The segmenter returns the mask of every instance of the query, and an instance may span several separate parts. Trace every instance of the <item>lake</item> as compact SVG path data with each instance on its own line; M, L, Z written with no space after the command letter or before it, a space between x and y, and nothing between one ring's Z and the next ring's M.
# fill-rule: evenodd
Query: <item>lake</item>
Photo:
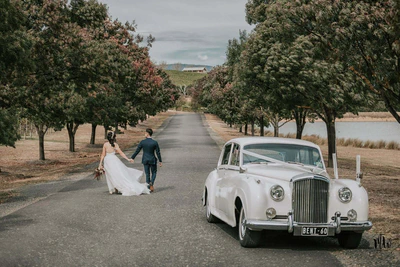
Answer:
M376 141L383 140L387 142L394 141L400 143L400 124L397 122L385 122L336 122L336 137L348 139L349 138L356 138L363 141ZM327 138L326 127L325 123L319 121L312 123L306 123L303 133L303 135L318 135L323 138ZM295 122L289 122L280 128L279 133L283 134L291 133L296 134L296 126ZM269 127L265 129L273 132L273 127Z

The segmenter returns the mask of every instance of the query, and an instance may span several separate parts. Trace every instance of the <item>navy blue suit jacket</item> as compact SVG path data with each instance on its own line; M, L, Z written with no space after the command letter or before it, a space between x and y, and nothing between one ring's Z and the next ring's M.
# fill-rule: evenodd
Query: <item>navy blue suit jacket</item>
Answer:
M163 161L162 160L159 146L157 141L156 141L151 138L146 138L140 142L136 150L132 156L131 158L134 159L141 150L142 148L143 150L142 164L157 164L157 158L161 162ZM156 159L155 152L158 155Z

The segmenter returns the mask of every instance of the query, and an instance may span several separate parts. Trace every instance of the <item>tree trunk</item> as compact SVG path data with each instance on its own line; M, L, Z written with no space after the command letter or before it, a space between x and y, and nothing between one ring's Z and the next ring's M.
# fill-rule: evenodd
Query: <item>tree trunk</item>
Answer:
M106 126L104 126L104 139L107 139L108 129L108 127Z
M251 124L251 132L253 137L255 134L255 130L254 123L255 125L254 119L252 119Z
M39 160L45 160L44 143L44 137L46 133L48 128L44 125L43 124L37 125L35 123L35 127L38 135L39 141Z
M272 122L272 123L274 130L274 137L279 137L279 122L275 121Z
M39 141L39 159L41 160L45 160L44 143L44 134L40 133L38 133Z
M95 143L96 130L97 124L92 123L92 126L91 124L92 128L91 133L90 144L94 145Z
M71 152L75 152L75 135L78 128L80 124L72 122L69 122L65 125L67 125L68 134L69 138L69 151Z
M383 98L385 105L387 108L390 114L395 118L398 123L400 123L400 117L396 110L395 110L393 106L390 102L390 101L386 95L383 95Z
M244 135L248 135L248 123L246 122L245 126L245 130Z
M306 123L306 119L308 112L308 110L304 110L294 110L294 116L296 124L296 139L301 139L302 137L302 133L304 129Z
M335 122L335 118L334 116L330 114L326 114L327 116L326 121L325 121L327 129L328 145L328 167L333 167L333 153L336 153L336 137Z
M260 136L264 136L264 116L261 116L259 120L260 126Z
M242 133L243 131L243 125L240 125L239 128L239 133Z
M25 141L26 138L28 127L27 123L28 125L28 121L26 119L25 124L24 138Z

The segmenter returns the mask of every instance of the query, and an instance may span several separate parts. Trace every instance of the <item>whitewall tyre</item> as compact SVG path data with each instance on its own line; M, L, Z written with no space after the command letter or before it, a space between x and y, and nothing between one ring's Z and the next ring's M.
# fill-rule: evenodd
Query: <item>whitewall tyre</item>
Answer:
M246 215L245 211L243 207L241 207L240 211L238 229L239 227L238 233L239 231L239 240L242 247L248 247L246 248L257 247L260 243L262 232L260 231L253 231L247 228L244 223L246 219Z

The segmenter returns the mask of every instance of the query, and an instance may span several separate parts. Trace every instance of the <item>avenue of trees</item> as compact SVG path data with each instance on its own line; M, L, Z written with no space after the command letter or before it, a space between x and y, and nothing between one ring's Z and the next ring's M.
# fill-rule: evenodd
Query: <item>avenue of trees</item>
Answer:
M101 124L106 130L112 127L135 125L140 120L145 120L147 115L154 115L171 107L179 96L179 92L172 83L167 74L152 63L148 52L154 39L151 35L146 38L135 33L136 24L110 19L107 6L95 0L0 0L0 145L14 146L18 136L18 121L24 117L34 124L39 137L39 159L45 160L44 137L48 129L57 129L67 128L70 142L69 150L74 153L75 147L74 139L78 127L86 122L92 124L92 136L90 143L94 144L96 127Z
M318 117L325 122L328 136L328 166L332 166L332 154L336 152L335 120L342 117L346 112L356 113L380 106L391 113L400 124L400 117L397 112L400 111L400 0L381 1L321 0L279 0L273 1L249 0L246 6L246 21L256 26L251 33L241 32L238 39L229 40L225 64L215 68L205 77L198 81L191 89L194 104L205 107L229 124L244 125L247 134L249 124L254 135L254 123L259 126L262 134L265 125L272 124L275 128L275 136L278 136L281 124L289 120L295 120L297 127L297 138L301 138L305 123Z

